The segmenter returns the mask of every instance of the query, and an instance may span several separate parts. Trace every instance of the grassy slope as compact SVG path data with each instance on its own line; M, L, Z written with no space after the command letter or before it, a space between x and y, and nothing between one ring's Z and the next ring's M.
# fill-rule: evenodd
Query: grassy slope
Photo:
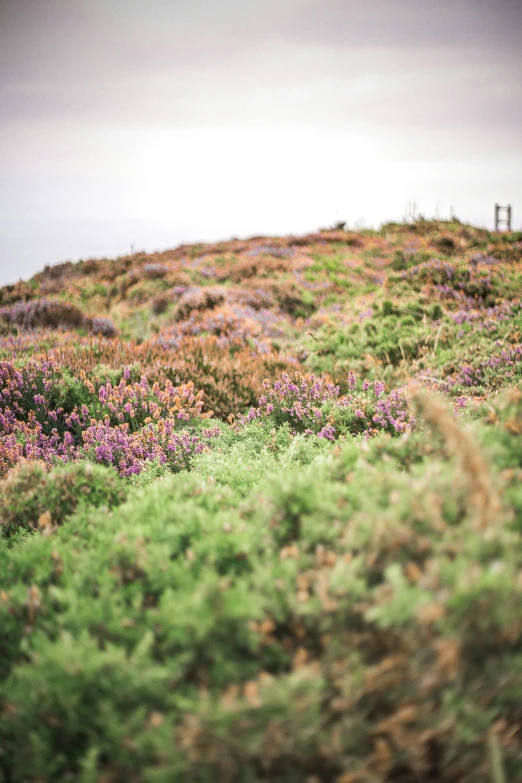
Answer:
M0 346L4 359L22 369L32 354L57 360L55 407L82 402L95 410L80 378L120 380L124 366L155 381L195 382L222 432L178 474L153 463L131 480L118 476L113 468L81 461L53 467L22 461L0 484L4 536L0 545L0 781L266 781L328 783L515 781L522 775L522 438L520 333L521 235L500 236L459 224L420 221L411 226L389 225L379 232L324 232L304 238L260 239L53 268L26 282L0 290L5 335ZM271 417L241 427L226 418L248 408L262 391L262 380L292 369L328 374L348 392L348 370L393 388L409 382L417 430L368 438L345 431L334 442L301 433ZM120 337L98 338L93 316L110 319Z

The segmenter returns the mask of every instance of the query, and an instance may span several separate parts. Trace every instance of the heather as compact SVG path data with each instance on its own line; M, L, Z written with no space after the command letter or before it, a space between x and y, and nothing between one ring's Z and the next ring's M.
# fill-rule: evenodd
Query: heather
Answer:
M192 781L316 783L504 783L522 776L522 395L521 234L496 234L457 222L418 220L412 224L387 224L378 231L324 230L307 236L242 240L49 267L33 278L0 291L0 782L32 781Z

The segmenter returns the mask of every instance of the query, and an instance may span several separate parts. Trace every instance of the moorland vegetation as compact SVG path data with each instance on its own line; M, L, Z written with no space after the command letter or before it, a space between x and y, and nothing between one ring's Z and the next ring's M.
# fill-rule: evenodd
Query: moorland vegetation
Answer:
M299 237L257 238L49 266L31 279L0 289L0 782L171 783L506 783L522 779L522 233L494 233L458 222L420 220L356 232L337 228Z

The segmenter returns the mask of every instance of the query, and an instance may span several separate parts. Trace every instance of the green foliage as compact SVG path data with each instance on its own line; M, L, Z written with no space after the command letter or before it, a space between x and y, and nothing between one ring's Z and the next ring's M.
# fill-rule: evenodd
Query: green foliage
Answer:
M4 473L20 458L18 437L63 437L65 416L86 406L85 421L113 410L100 399L100 384L137 384L144 374L152 387L193 383L217 419L178 421L188 439L217 426L201 453L190 453L175 475L155 457L142 472L123 480L114 469L79 461L67 465L21 461L0 485L0 783L186 783L505 783L522 779L522 408L520 232L498 235L459 222L418 219L408 224L387 224L379 231L345 232L341 226L303 237L255 239L48 267L31 281L1 288L3 377L0 463ZM349 405L321 399L317 415L287 396L266 400L245 424L240 416L285 373L304 375L303 364L352 395ZM386 383L386 393L410 384L417 424L403 433L361 434L387 396L371 383L363 388L349 373ZM120 337L80 336L78 301L117 322ZM135 436L146 435L143 416L135 422ZM423 396L422 387L437 389L444 397ZM62 331L72 312L75 331ZM11 381L19 369L24 383Z
M106 297L108 293L107 287L103 284L99 282L95 282L92 286L82 288L81 295L82 301L86 302L90 299L97 296L100 297Z
M127 494L125 485L114 471L101 466L83 462L74 463L55 468L47 472L43 463L35 462L25 462L13 469L5 480L0 483L0 505L2 509L0 520L0 528L4 536L10 536L22 529L32 530L39 528L48 532L55 526L61 525L81 505L111 508L122 502Z
M375 368L375 360L382 365L396 365L416 358L427 351L429 342L434 340L432 318L438 318L440 311L437 306L424 314L423 309L414 303L403 306L397 306L390 300L385 300L382 304L382 308L373 313L373 317L359 322L354 320L348 325L332 322L314 334L314 342L309 344L312 350L307 362L314 371L327 371L333 374L336 381L342 384L349 369L371 376ZM370 354L374 362L369 364L367 358ZM336 365L329 359L324 357L332 357Z
M40 534L0 548L3 686L0 725L3 753L0 764L8 780L169 780L303 781L311 770L323 779L389 780L394 770L408 769L420 779L491 781L487 739L492 731L507 779L516 779L522 764L522 750L514 732L522 696L521 597L522 549L508 502L494 510L507 465L520 465L520 397L510 397L473 434L427 403L426 431L400 438L352 441L336 446L255 423L240 432L226 427L217 449L196 458L195 471L146 482L112 513L83 506L49 537ZM468 452L477 455L480 441L491 463L483 478L467 464Z
M405 252L402 250L396 250L391 261L390 266L394 271L402 271L429 260L431 256L429 253L423 252Z

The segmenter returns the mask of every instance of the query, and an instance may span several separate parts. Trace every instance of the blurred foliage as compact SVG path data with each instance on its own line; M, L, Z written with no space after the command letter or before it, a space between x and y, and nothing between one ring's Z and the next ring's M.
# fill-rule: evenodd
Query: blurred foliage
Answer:
M458 222L420 219L410 224L387 223L380 231L346 231L343 224L302 237L260 238L48 267L33 279L0 289L0 764L0 782L161 783L509 783L522 779L522 316L521 233L495 234Z

